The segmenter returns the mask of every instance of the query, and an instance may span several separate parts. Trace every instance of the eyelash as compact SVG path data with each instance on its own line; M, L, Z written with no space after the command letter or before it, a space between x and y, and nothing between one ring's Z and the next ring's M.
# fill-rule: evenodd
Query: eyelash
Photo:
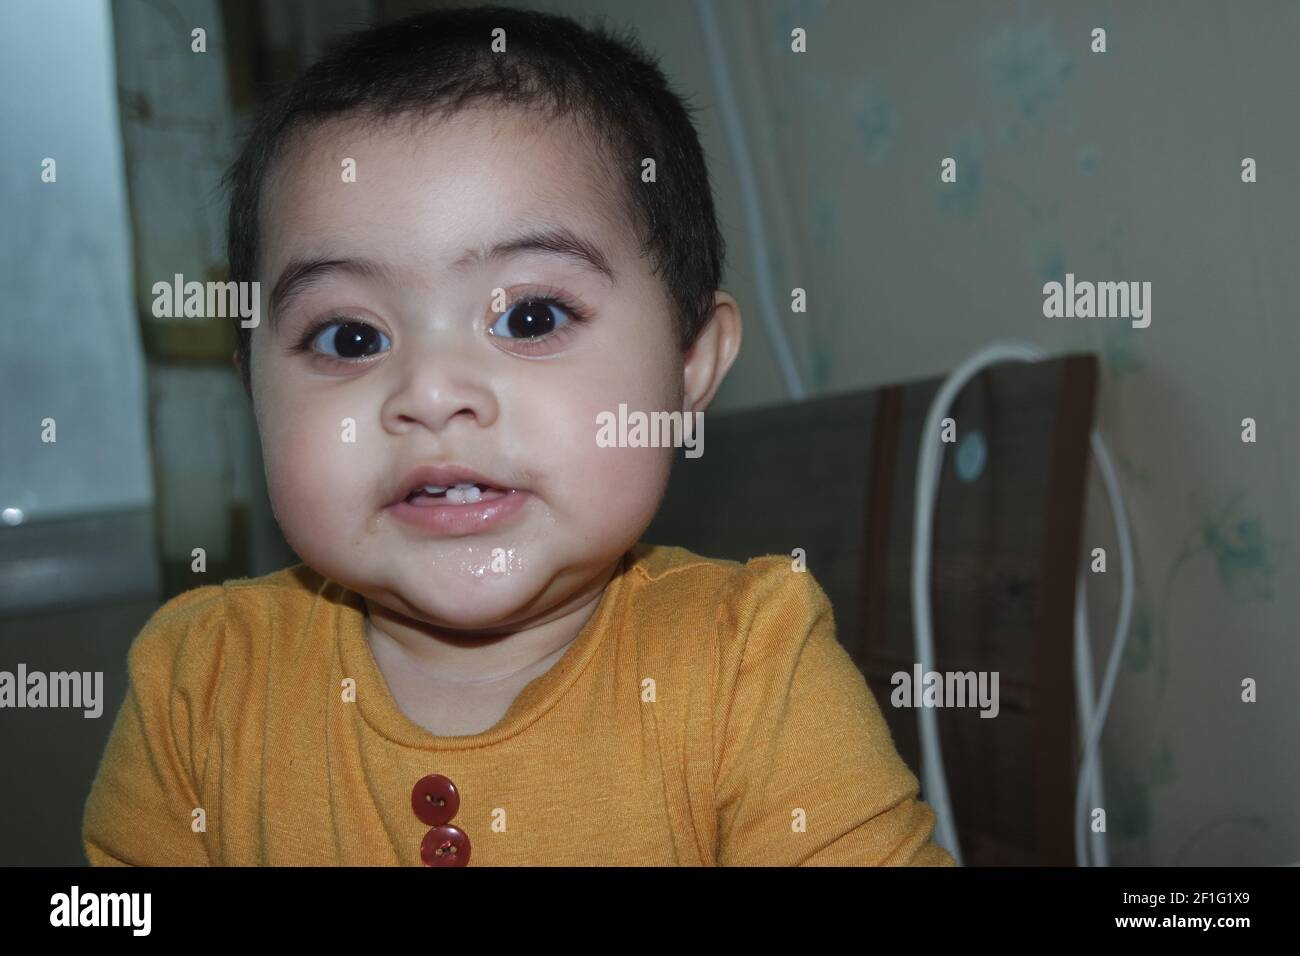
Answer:
M590 321L591 315L586 306L555 287L536 287L510 299L501 313L493 313L496 317L493 324L517 306L529 302L556 306L568 315L572 321L543 335L528 339L515 340L527 350L541 344L546 343L570 333L574 328Z
M590 321L591 316L586 307L560 290L552 287L540 287L519 294L509 299L502 313L493 313L496 318L493 323L519 305L530 302L556 306L570 317L571 323L534 338L515 340L527 350L539 344L548 342L563 334L574 325L583 325ZM319 358L336 365L360 365L367 359L341 359L315 352L311 346L322 330L330 326L354 322L369 324L357 318L343 315L331 315L314 322L305 330L290 350L295 353L310 353Z

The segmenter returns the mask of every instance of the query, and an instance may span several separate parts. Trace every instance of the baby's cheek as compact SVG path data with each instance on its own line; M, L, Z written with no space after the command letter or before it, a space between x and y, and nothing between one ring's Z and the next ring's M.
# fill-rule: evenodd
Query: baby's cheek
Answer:
M311 500L311 487L303 478L311 469L311 463L304 460L306 443L302 437L288 433L274 437L263 436L263 455L266 467L267 490L276 518L288 542L297 550L305 544L304 531L312 526L307 518L318 506Z
M363 462L367 460L360 435L350 442L343 425L317 410L297 409L289 405L263 432L263 454L266 466L267 489L282 529L291 545L310 547L320 538L329 538L334 521L359 508L371 506L375 489L365 486Z
M599 476L593 483L598 491L594 503L594 517L600 518L630 534L636 535L652 520L666 485L673 449L646 447L611 447L595 449L591 459L591 472Z
M630 389L602 403L590 404L582 409L583 426L573 451L573 465L584 486L592 490L593 502L618 514L610 514L611 521L623 518L630 522L649 521L665 488L671 464L671 455L680 451L669 448L637 446L632 442L652 440L648 429L637 432L632 424L637 418L664 409L665 397L645 387L643 396L629 395ZM627 428L620 427L620 422L627 422ZM626 406L620 413L620 402Z

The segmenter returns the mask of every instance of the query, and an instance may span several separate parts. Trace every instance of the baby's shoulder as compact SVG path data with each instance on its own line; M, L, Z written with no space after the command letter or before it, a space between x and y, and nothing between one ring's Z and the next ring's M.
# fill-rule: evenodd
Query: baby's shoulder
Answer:
M650 619L714 625L721 636L745 636L758 624L813 616L830 611L825 592L797 555L768 554L750 558L744 562L703 556L680 547L639 543L633 550L634 558L630 570L636 579L634 600L641 615Z
M307 615L326 583L317 573L300 564L259 577L239 578L193 588L170 598L152 614L128 651L128 665L133 674L167 676L172 683L190 678L205 682L213 671L223 670L228 661L252 663L267 652L287 623Z
M785 686L801 661L820 661L842 653L835 644L834 617L828 597L798 555L768 554L740 561L703 557L680 547L638 545L632 571L636 576L631 618L643 661L651 671L680 675L693 684L703 680L714 701L728 701L754 687L764 694L771 688Z
M790 575L801 575L802 581L814 580L799 552L791 554L766 554L749 558L745 562L729 559L704 556L682 547L639 542L631 550L630 569L647 582L668 582L685 587L708 585L717 586L722 585L736 591L794 580Z

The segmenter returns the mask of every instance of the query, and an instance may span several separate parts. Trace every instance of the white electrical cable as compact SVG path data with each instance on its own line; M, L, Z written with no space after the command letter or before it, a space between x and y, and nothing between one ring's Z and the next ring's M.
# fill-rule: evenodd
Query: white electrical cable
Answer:
M720 114L735 159L737 179L740 190L759 301L760 310L777 363L781 371L791 400L797 402L803 400L805 392L797 367L780 322L769 282L772 272L767 246L763 238L765 230L751 163L727 66L724 48L712 6L707 0L695 0L709 54L710 65L717 91Z
M1091 707L1091 666L1087 632L1086 595L1081 574L1077 583L1075 626L1076 693L1080 702L1083 750L1075 803L1075 852L1081 865L1089 865L1087 854L1085 796L1091 792L1094 806L1101 806L1101 765L1098 748L1129 626L1134 593L1133 551L1119 483L1101 434L1094 430L1089 438L1113 512L1121 555L1121 600L1114 644L1096 710ZM983 368L1004 361L1040 361L1048 356L1036 346L1018 339L992 342L969 357L946 378L933 399L922 432L918 460L913 549L912 602L918 661L923 674L931 671L934 652L930 604L928 598L933 517L942 451L939 424L964 386ZM936 839L961 864L960 846L944 773L936 716L931 708L921 707L918 716L922 746L923 795L936 811ZM1093 849L1101 865L1107 865L1104 834L1094 834Z
M1121 562L1121 596L1115 635L1096 713L1088 724L1088 737L1085 743L1076 796L1075 820L1076 824L1076 853L1082 865L1086 865L1085 834L1088 830L1084 799L1086 782L1092 777L1093 807L1102 807L1100 739L1117 678L1119 666L1128 636L1135 594L1135 558L1131 535L1118 477L1107 448L1097 431L1093 431L1091 439L1093 454L1101 474L1115 523ZM1104 833L1094 833L1092 844L1098 859L1097 865L1109 865ZM1085 617L1084 630L1076 632L1076 643L1088 643Z
M1088 729L1092 723L1095 706L1092 653L1090 649L1086 585L1082 565L1077 576L1074 625L1076 638L1074 643L1076 686L1076 705L1079 718L1079 737L1081 754L1087 749ZM1100 806L1103 789L1099 763L1092 777L1089 791L1094 806ZM1090 846L1097 865L1107 865L1105 841L1095 839ZM1078 852L1076 827L1076 855L1079 860L1085 860Z

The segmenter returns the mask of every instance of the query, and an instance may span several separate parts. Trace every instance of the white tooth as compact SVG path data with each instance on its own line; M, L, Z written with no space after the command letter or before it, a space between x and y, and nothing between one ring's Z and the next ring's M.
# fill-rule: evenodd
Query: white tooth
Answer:
M423 490L431 494L439 494L445 492L448 488L445 486L431 485L423 486Z
M471 482L458 482L454 487L461 490L465 490L472 487L475 487L475 483Z
M460 486L450 489L447 493L447 500L456 503L473 503L481 500L481 492L476 486L471 485L466 488Z

